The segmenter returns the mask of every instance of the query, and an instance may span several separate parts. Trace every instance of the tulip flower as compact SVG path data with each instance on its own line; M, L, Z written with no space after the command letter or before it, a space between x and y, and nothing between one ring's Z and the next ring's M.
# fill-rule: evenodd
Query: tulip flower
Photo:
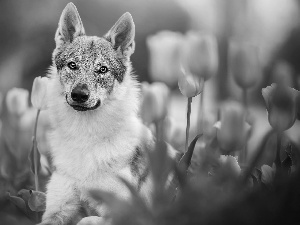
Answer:
M182 68L181 67L181 72L179 77L178 80L178 85L180 90L182 94L188 98L197 96L198 95L202 92L204 84L204 78L200 78L192 75L193 74L188 73Z
M236 83L243 89L247 89L252 87L256 84L259 79L261 75L260 66L258 55L258 48L254 45L249 44L251 43L232 41L229 46L229 65L231 73Z
M20 88L13 88L7 92L6 101L7 108L10 113L14 115L21 116L28 108L28 99L29 93L27 90Z
M177 83L178 78L180 71L180 50L182 43L183 35L179 33L170 31L162 31L154 35L148 37L146 42L149 50L150 56L150 66L149 70L151 77L153 81L160 81L165 83L170 86L172 86Z
M143 82L142 85L142 92L143 98L141 108L141 117L145 124L149 125L154 122L160 121L160 120L164 119L167 114L167 110L169 93L170 92L168 87L163 83L159 82L155 82L151 84L146 83L148 82Z
M272 85L262 89L262 95L263 95L268 113L268 118L269 122L272 127L277 133L277 149L275 161L276 168L280 168L281 164L280 154L281 146L281 142L282 132L290 128L294 125L297 115L298 105L299 91L289 87L282 85L272 84Z
M182 63L185 69L195 76L199 77L201 79L207 80L216 74L218 69L218 53L217 42L216 38L212 35L194 31L189 31L186 35L184 41L182 49ZM203 86L201 95L200 100L197 123L199 131L201 126L203 129L204 119L203 99L204 91L204 86Z
M192 75L193 74L186 73L183 67L181 67L181 72L180 76L178 80L178 85L180 90L182 94L188 98L187 109L187 118L186 137L185 149L187 152L188 142L189 131L190 125L190 121L191 107L192 97L194 97L201 93L203 89L204 83L204 78L200 78Z
M217 129L217 139L220 147L222 151L225 151L225 153L229 153L232 151L241 150L245 145L247 141L251 128L249 124L245 120L246 115L243 107L237 102L228 102L223 104L221 110L221 121L219 121L214 125Z
M47 107L46 102L47 104L46 98L47 90L48 78L46 77L40 77L40 76L35 78L33 83L31 95L31 100L32 104L36 109L43 110Z
M189 70L192 74L202 78L206 81L211 77L216 74L218 67L218 55L217 42L216 38L212 35L202 33L193 31L191 31L186 34L183 45L182 52L182 62L185 68Z
M268 119L271 126L278 132L282 132L292 127L295 122L297 114L297 109L298 105L297 101L299 97L299 91L289 87L281 85L273 84L272 85L262 89L262 95L263 95L268 113Z
M225 174L227 174L234 178L237 178L241 173L241 169L236 158L232 156L228 155L221 155L219 159L219 163L221 171Z

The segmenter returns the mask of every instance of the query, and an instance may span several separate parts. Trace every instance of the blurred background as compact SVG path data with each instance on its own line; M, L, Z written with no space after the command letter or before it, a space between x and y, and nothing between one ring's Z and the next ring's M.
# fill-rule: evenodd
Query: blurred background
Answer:
M155 64L151 63L151 48L148 42L149 36L155 36L159 31L168 30L183 35L192 30L209 34L215 36L218 46L217 50L218 64L216 74L206 82L204 100L205 109L206 133L219 118L217 114L220 103L228 99L241 101L242 89L236 83L231 75L229 59L229 51L232 40L238 40L251 43L258 47L259 74L255 83L248 91L248 98L251 114L255 117L254 130L249 141L249 152L256 148L258 140L270 127L263 98L261 94L261 89L273 83L283 82L289 86L300 90L300 0L260 0L126 0L72 0L78 10L87 34L93 36L102 36L108 31L123 13L130 12L136 25L136 49L131 58L133 67L139 81L144 82L164 81L172 93L169 106L169 119L182 128L173 131L173 145L183 151L186 120L186 98L179 93L176 74L173 78L155 76ZM54 37L62 10L69 1L65 0L0 0L0 92L4 97L9 90L14 87L24 88L30 91L35 77L40 76L45 76L51 63L52 53L55 47ZM31 144L31 139L36 111L32 108L21 116L15 117L7 114L6 104L2 104L0 111L7 141L13 144L13 149L17 149L11 154L6 149L4 141L0 142L0 225L3 218L4 224L18 224L18 219L6 213L15 210L14 206L9 205L4 196L5 191L10 190L14 195L22 188L32 189L33 178L26 163ZM193 101L192 123L198 119L200 98L196 97ZM290 137L299 144L299 121L295 126L289 130ZM46 156L47 144L45 140L45 133L41 132L39 140L41 154ZM41 115L39 129L47 125L47 118ZM274 158L274 151L265 163L271 165ZM191 138L197 132L191 127ZM0 125L0 137L5 136L2 131ZM24 219L24 224L33 224ZM6 209L4 214L1 209Z
M146 44L146 37L162 30L170 30L184 33L189 30L200 30L216 35L219 45L220 59L218 86L224 86L227 75L227 59L228 40L232 37L238 37L254 42L260 46L260 59L265 72L262 78L265 83L273 73L267 69L281 60L287 62L294 74L299 73L300 67L298 59L300 45L299 12L299 0L280 0L275 3L271 0L225 0L189 0L185 1L167 0L162 1L156 0L145 1L135 0L124 1L120 0L99 0L73 1L77 7L88 35L104 35L122 14L127 11L132 14L136 27L136 51L132 57L133 65L140 81L151 81L148 68L149 54ZM0 45L1 49L0 56L0 92L5 93L12 87L23 87L30 90L34 76L44 76L51 62L51 54L55 46L54 37L60 15L64 7L70 1L34 0L13 1L7 0L0 0L0 16L1 30ZM227 88L217 88L219 98L226 98L229 94Z

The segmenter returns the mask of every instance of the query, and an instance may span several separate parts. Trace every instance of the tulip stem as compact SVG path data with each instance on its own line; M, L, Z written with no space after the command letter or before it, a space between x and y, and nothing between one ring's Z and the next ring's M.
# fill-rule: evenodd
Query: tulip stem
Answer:
M245 107L245 117L247 121L248 115L248 100L247 95L248 93L246 88L243 88L242 90L244 109ZM241 165L245 166L247 155L248 147L247 149L248 139L245 144L245 146L241 151L240 158L239 162L240 160Z
M204 83L202 93L200 95L200 100L199 109L197 117L197 129L198 133L204 133L204 126L203 128L204 124L204 89L205 85Z
M248 92L247 94L247 89L245 88L244 87L242 92L244 93L242 93L243 97L243 102L246 112L248 111L248 102L247 98L248 100L247 96Z
M185 153L188 149L188 142L189 136L190 122L191 106L192 101L192 97L190 97L188 98L187 109L187 119L186 134L185 150Z
M275 162L276 168L280 168L281 166L280 152L281 146L281 141L282 135L279 131L277 134L277 149L276 153Z
M38 154L37 150L38 151L36 138L37 132L37 128L38 120L40 112L40 109L38 109L36 117L35 125L34 129L33 144L33 149L34 153L33 151L34 157L34 172L35 184L35 188L37 192L39 190L39 186L38 169Z

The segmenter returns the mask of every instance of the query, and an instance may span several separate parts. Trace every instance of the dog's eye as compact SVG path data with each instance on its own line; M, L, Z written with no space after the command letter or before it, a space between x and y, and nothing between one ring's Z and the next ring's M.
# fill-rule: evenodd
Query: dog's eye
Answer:
M106 66L102 66L100 67L98 72L102 74L107 73L108 72L108 68Z
M74 70L78 69L78 68L75 62L70 62L67 64L70 69Z

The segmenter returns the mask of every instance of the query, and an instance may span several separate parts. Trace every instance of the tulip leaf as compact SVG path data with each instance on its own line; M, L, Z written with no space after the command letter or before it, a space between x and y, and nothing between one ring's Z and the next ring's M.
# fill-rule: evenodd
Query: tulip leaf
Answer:
M26 204L24 200L22 198L15 196L11 196L9 192L7 192L7 197L10 201L12 203L24 213L26 214L27 212Z
M37 172L39 173L41 169L41 165L40 160L41 156L39 150L38 150L36 141L33 140L33 142L31 150L29 155L29 159L31 167L31 171L32 171L34 175L35 173L35 159L34 161L35 154L36 152L37 162Z
M282 161L281 166L282 164L282 171L286 174L290 174L292 165L292 160L290 154L287 153L287 154L286 158Z
M11 196L10 193L7 193L7 198L18 208L31 220L36 223L41 221L42 212L38 212L34 211L31 210L28 204L28 201L32 192L31 190L30 190L23 189L18 192L18 196Z
M179 168L183 171L187 171L191 163L191 161L195 146L197 141L203 134L198 134L193 140L190 144L187 151L186 151L182 157L179 162Z
M260 169L256 168L255 168L251 174L251 176L253 179L254 186L257 186L261 184L262 171Z

